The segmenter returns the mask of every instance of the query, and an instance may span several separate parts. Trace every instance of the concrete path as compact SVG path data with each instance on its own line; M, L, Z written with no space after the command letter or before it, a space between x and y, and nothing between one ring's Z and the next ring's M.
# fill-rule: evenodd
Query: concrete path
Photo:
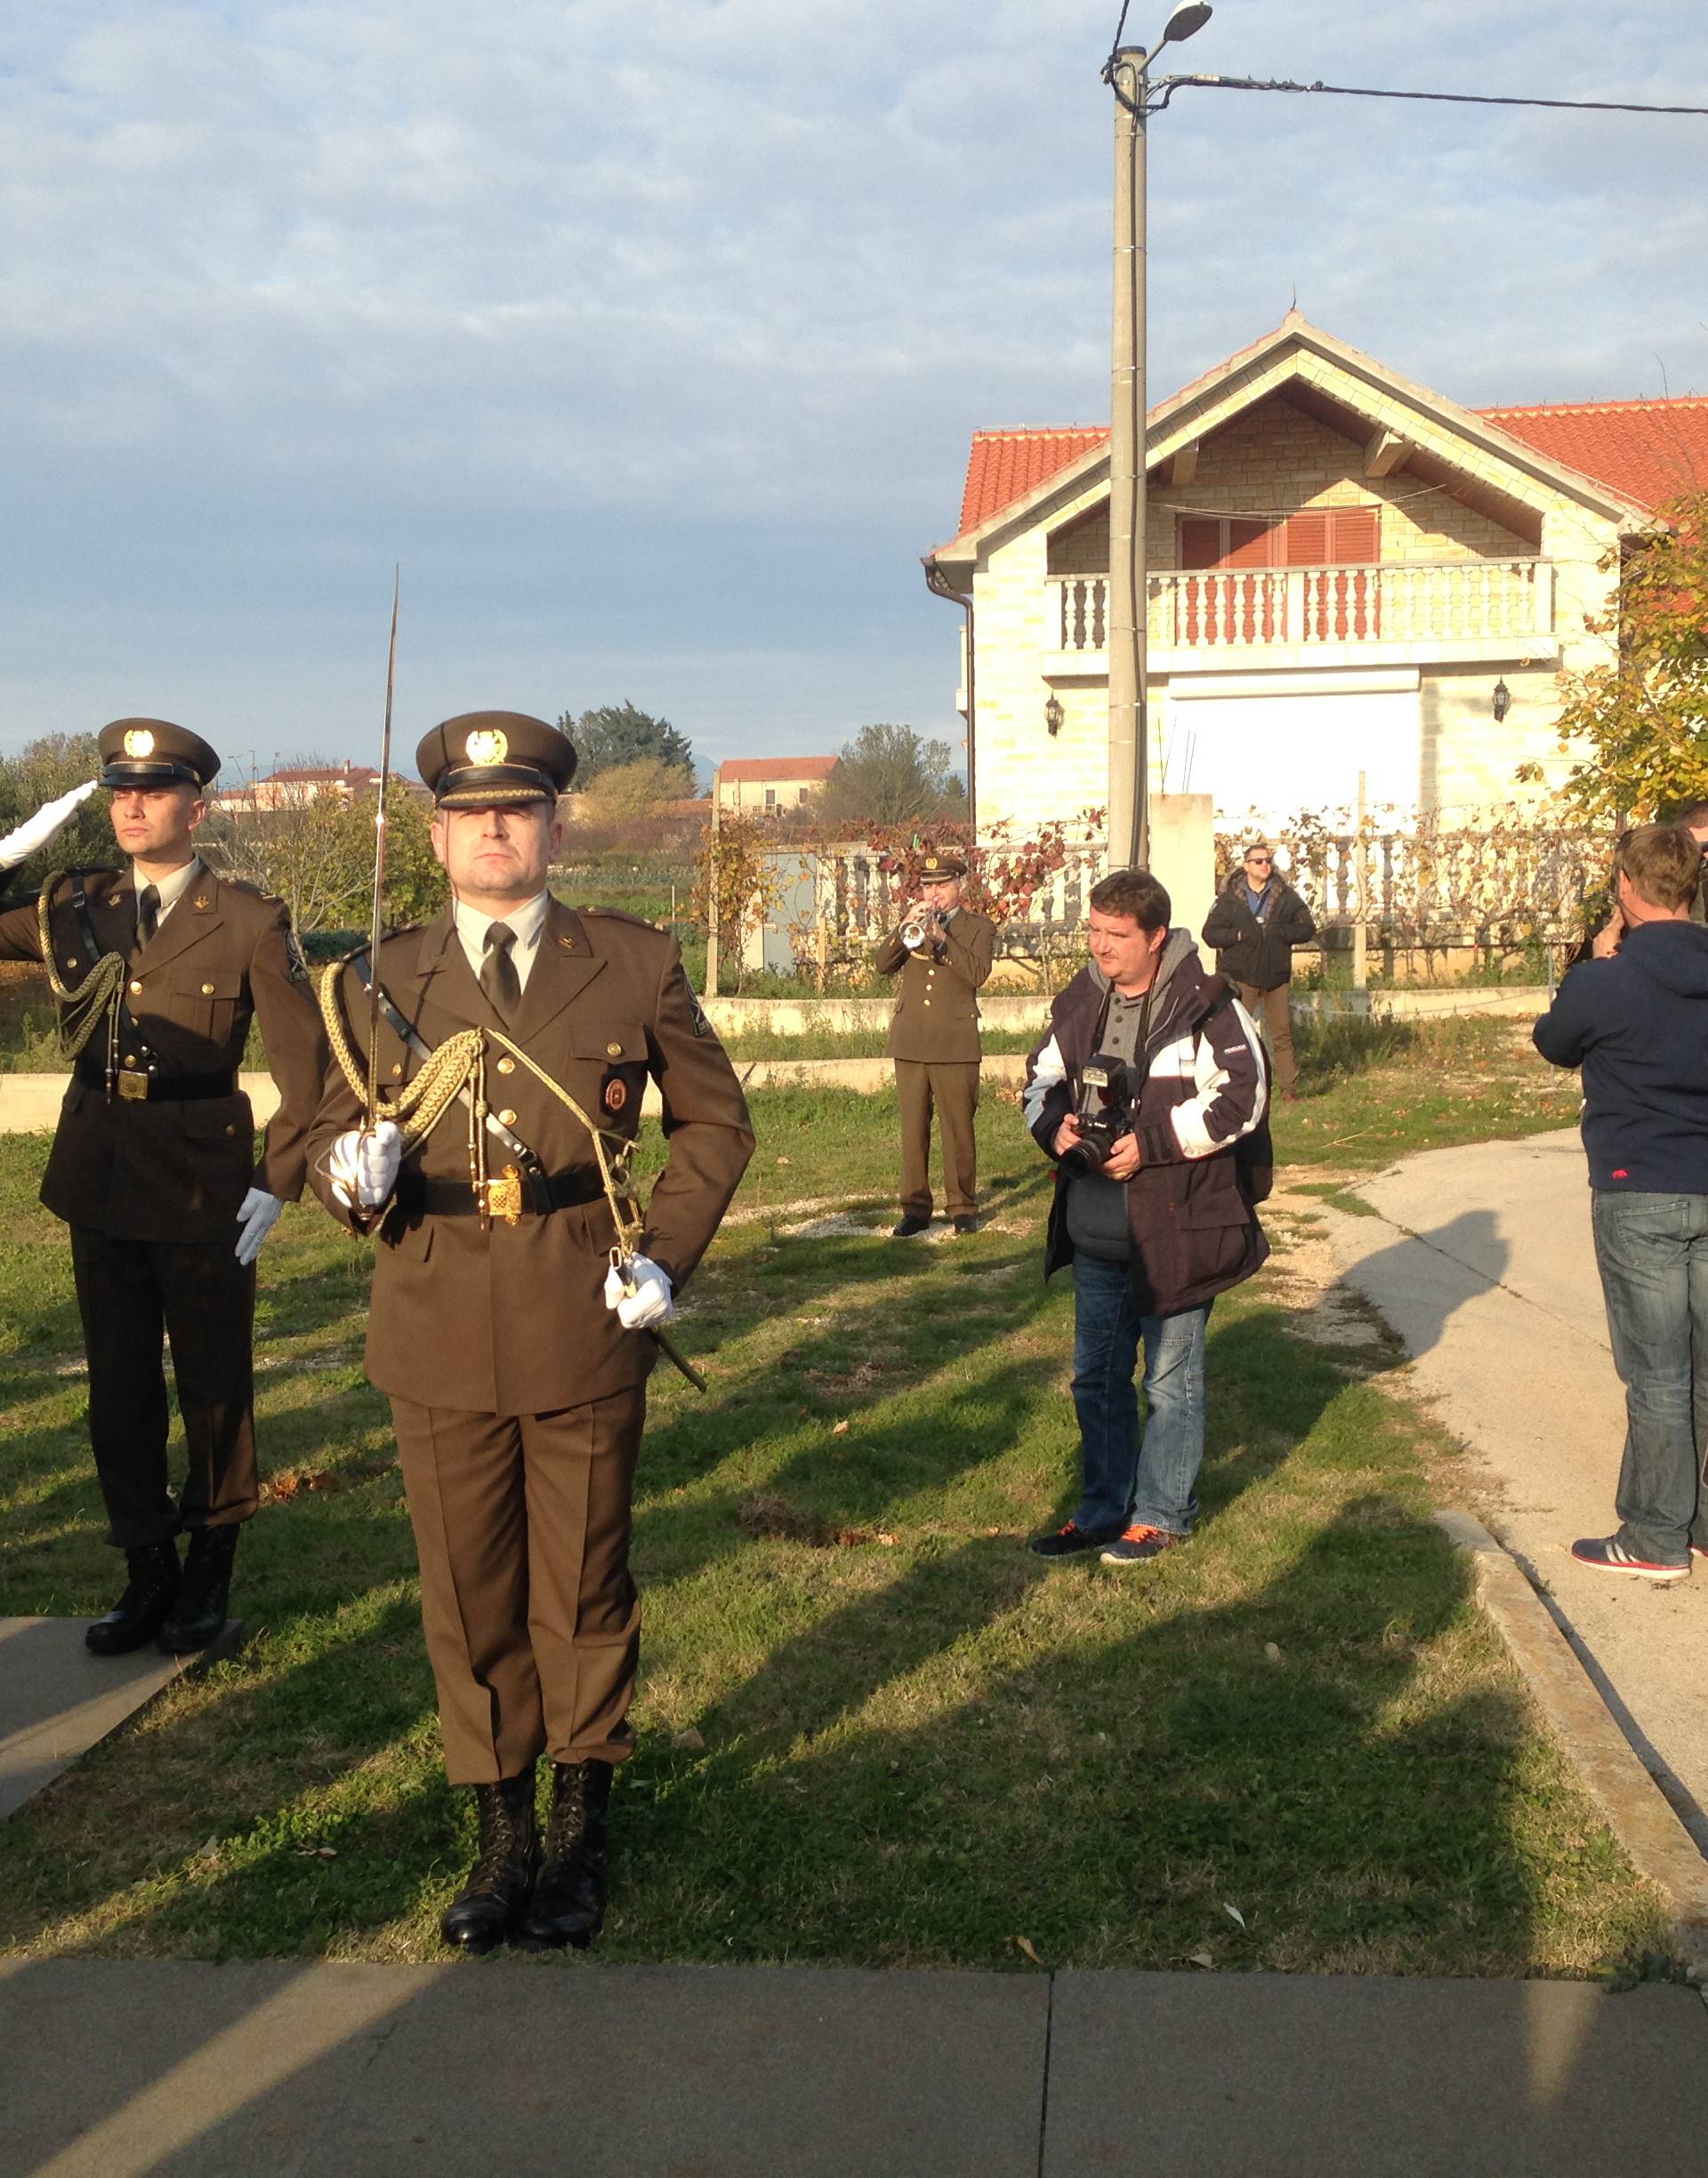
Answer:
M574 1966L509 1960L421 1967L60 1960L0 1964L0 2178L462 2178L479 2171L616 2178L1094 2178L1117 2174L1262 2178L1623 2178L1648 2167L1703 2170L1708 2134L1708 2014L1696 1992L1653 1984L1615 1997L1583 1984L1114 1973L1013 1974Z
M1608 1705L1704 1851L1708 1851L1708 1716L1702 1683L1708 1656L1708 1577L1662 1587L1593 1572L1569 1558L1575 1538L1610 1533L1617 1524L1613 1502L1624 1435L1623 1392L1614 1371L1589 1225L1589 1190L1576 1128L1560 1133L1426 1152L1353 1186L1378 1217L1330 1214L1330 1238L1342 1278L1377 1308L1412 1353L1416 1386L1435 1400L1440 1418L1470 1448L1495 1502L1482 1515L1538 1583Z
M151 1645L127 1657L99 1659L85 1646L85 1618L0 1618L0 1819L4 1818L141 1706L194 1660L163 1656Z

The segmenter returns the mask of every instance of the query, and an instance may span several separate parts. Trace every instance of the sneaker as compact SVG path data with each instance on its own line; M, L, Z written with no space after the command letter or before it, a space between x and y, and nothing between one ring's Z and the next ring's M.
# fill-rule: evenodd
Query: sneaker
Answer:
M1185 1545L1188 1537L1147 1525L1132 1525L1100 1552L1100 1560L1103 1564L1124 1566L1152 1560L1174 1547Z
M1692 1569L1688 1554L1682 1562L1672 1563L1646 1560L1631 1552L1615 1535L1606 1538L1584 1538L1573 1543L1570 1553L1575 1561L1595 1569L1633 1576L1664 1583L1689 1577Z
M1035 1536L1029 1539L1028 1547L1033 1553L1045 1558L1061 1557L1100 1548L1121 1532L1117 1529L1084 1530L1070 1520L1058 1529Z
M1708 1559L1708 1542L1698 1541L1693 1537L1690 1544L1690 1550L1692 1557Z
M912 1237L927 1230L931 1221L929 1217L922 1217L910 1213L905 1214L892 1229L891 1237L901 1238Z

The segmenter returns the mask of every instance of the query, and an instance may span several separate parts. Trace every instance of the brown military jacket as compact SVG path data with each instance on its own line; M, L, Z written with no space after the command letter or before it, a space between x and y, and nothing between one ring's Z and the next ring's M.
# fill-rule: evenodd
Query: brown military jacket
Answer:
M981 1060L977 992L990 976L994 956L995 925L985 916L963 906L952 916L944 941L935 948L928 942L911 953L902 941L899 928L882 941L874 954L874 967L882 974L900 972L901 983L891 1020L887 1053L895 1059L940 1063Z
M300 1196L305 1174L307 1133L324 1080L326 1045L318 1009L284 904L238 882L220 879L202 867L146 947L136 947L136 897L131 869L86 874L88 915L98 951L129 956L120 1055L145 1075L151 1054L158 1080L231 1075L232 1091L192 1101L109 1099L102 1085L107 1043L105 1025L96 1029L68 1083L40 1196L58 1217L120 1239L234 1244L238 1205L252 1184L288 1201ZM255 1162L253 1110L235 1084L253 1018L257 1020L281 1102ZM49 916L60 982L75 990L90 966L68 878L56 885ZM41 960L37 911L35 902L0 911L0 959Z
M332 1213L357 1230L376 1222L379 1240L367 1343L367 1374L378 1389L421 1404L487 1414L544 1413L589 1402L645 1380L658 1353L654 1339L623 1327L602 1297L614 1225L603 1196L485 1229L471 1206L468 1112L459 1101L405 1158L395 1201L377 1220L353 1216L332 1187L326 1163L335 1138L361 1123L358 1099L334 1062L310 1140L310 1182ZM628 916L574 910L552 899L511 1038L608 1131L633 1137L649 1076L661 1089L669 1158L648 1200L641 1250L669 1273L679 1293L709 1244L753 1150L747 1109L732 1066L689 987L674 939ZM502 1028L469 964L448 910L429 924L392 935L381 947L381 984L429 1048L467 1028ZM524 1066L492 1041L487 1044L487 1103L553 1175L577 1175L595 1192L592 1141L579 1120ZM419 1063L387 1026L380 1030L380 1082L390 1087L414 1078ZM357 1049L365 1051L369 1003L355 966L346 966L339 988ZM420 1200L422 1183L450 1189L459 1214L440 1214ZM504 1149L487 1135L488 1172L503 1171Z

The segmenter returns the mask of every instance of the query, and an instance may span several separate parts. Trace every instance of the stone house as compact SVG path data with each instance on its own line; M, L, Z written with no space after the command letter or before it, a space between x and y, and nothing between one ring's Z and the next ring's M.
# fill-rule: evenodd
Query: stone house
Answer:
M1349 806L1363 770L1372 806L1468 811L1525 797L1514 772L1527 761L1559 778L1557 675L1606 659L1583 622L1607 604L1611 578L1597 563L1651 528L1656 505L1708 480L1708 398L1469 411L1340 342L1297 314L1151 410L1147 431L1148 723L1152 793L1208 795L1229 823ZM980 832L1001 819L1020 830L1108 804L1108 432L1102 426L977 432L971 449L959 533L924 562L932 589L971 601L974 701L970 738ZM965 629L958 707L969 711Z
M774 817L806 806L822 789L839 760L835 755L768 757L727 761L714 769L712 796L719 809Z

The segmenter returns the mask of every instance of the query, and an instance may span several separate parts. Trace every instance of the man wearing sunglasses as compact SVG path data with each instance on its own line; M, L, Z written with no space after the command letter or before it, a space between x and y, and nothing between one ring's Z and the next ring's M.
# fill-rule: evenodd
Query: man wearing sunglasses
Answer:
M1296 1101L1296 1066L1290 1012L1292 949L1314 940L1317 931L1307 905L1275 869L1273 851L1266 841L1253 841L1213 906L1203 929L1203 941L1217 949L1217 969L1233 985L1246 1012L1267 1027L1277 1083L1285 1100Z

